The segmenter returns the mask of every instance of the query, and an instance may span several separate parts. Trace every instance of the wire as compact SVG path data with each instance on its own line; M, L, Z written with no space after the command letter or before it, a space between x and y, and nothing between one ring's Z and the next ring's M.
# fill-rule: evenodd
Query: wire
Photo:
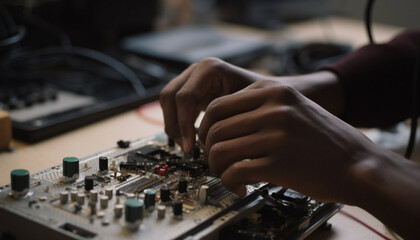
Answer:
M382 233L375 229L371 226L355 216L346 211L342 209L339 212L344 215L350 218L364 226L381 237L386 240L395 240L391 238Z
M369 40L370 43L373 44L375 43L373 38L371 26L371 22L373 6L375 1L373 0L368 0L367 3L365 10L365 24Z
M33 59L39 57L45 57L51 55L72 55L86 58L94 60L110 67L130 81L133 87L139 96L146 94L146 90L141 81L136 74L136 73L126 66L126 65L110 56L100 52L91 49L79 47L74 47L71 46L67 47L50 47L25 53L21 55L15 56L8 59L5 62L1 63L7 67L11 65L24 61Z
M418 80L420 76L420 49L418 53L416 59L415 68L412 80L412 103L411 124L411 129L408 143L405 155L406 159L410 159L412 155L415 143L416 137L417 128L418 108Z

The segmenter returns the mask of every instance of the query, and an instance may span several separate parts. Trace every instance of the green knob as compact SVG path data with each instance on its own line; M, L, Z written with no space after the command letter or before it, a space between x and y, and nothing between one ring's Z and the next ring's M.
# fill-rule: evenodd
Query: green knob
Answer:
M24 169L18 169L11 171L11 188L12 190L17 192L21 192L26 189L29 189L30 184L29 171L28 171Z
M63 159L63 176L70 178L72 178L75 174L79 174L79 159L75 157L66 157L64 158Z
M133 223L139 220L143 219L143 213L144 203L142 200L132 199L128 199L125 203L125 220L128 222Z

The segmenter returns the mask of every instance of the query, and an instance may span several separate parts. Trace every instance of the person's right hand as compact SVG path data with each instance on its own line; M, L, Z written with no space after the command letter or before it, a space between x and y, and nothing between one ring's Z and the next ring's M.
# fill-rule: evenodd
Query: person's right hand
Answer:
M236 92L259 80L265 78L264 76L229 64L219 59L213 58L207 58L192 65L177 77L167 84L160 94L160 102L163 110L165 125L165 130L167 134L182 146L184 152L191 152L193 148L195 139L195 133L194 122L201 111L205 110L210 102L219 97Z

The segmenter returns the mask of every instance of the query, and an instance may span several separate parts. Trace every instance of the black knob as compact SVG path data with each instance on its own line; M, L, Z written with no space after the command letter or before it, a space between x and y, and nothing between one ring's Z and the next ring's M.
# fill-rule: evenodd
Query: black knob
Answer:
M179 180L178 191L179 193L183 193L187 192L187 187L188 183L186 179L183 177L182 176Z
M160 197L162 202L166 202L170 201L170 191L169 187L165 186L162 186L160 189Z
M144 201L146 209L150 208L148 207L153 207L155 205L156 191L152 189L147 189L144 191L145 195L145 201Z
M182 216L183 205L182 201L178 200L175 200L173 203L173 212L174 216Z
M175 142L173 138L168 138L168 146L170 147L174 147L175 146Z
M103 156L102 156L100 157L99 158L99 171L107 171L108 169L108 158Z
M93 176L85 176L85 190L88 191L92 190L93 189L94 181Z

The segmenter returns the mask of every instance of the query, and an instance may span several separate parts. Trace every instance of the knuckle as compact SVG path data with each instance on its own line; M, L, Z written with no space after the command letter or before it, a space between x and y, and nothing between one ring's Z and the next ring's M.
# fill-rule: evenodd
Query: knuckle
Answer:
M185 91L180 91L175 94L175 100L177 104L183 104L188 102L192 100L193 98L193 94L189 91L187 91L183 90Z
M211 101L206 110L206 113L217 112L217 109L221 106L223 101L223 97L218 97L220 98L217 98Z
M296 102L298 94L297 90L292 87L288 85L281 85L280 87L279 85L278 93L281 98L287 103L291 103L289 104Z
M174 98L174 94L175 95L171 89L170 91L170 89L166 87L160 92L159 99L161 103L165 103L169 101Z

